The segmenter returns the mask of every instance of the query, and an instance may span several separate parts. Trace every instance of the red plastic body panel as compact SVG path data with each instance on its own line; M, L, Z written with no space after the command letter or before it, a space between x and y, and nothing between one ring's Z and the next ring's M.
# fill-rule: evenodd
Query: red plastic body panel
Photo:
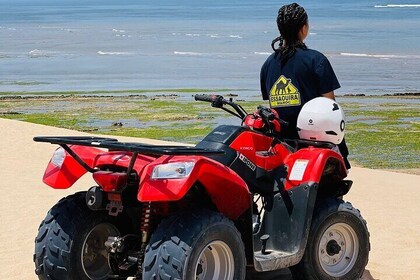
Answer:
M252 129L259 130L263 129L266 125L263 120L261 116L259 115L257 110L255 113L247 115L243 122L243 125ZM274 113L276 117L274 120L270 121L272 125L272 129L277 132L279 133L281 130L281 125L279 121L279 116L277 112L273 109L270 110Z
M138 195L138 201L174 201L182 199L190 188L198 181L205 187L211 199L219 211L231 219L235 219L250 207L250 194L247 185L237 174L227 167L215 161L205 157L199 156L163 156L154 162L146 167L140 179L140 189ZM153 168L157 165L172 162L183 162L181 161L196 162L191 174L187 178L173 179L151 179Z
M43 182L49 186L56 189L65 189L70 187L82 176L87 172L72 156L65 152L65 157L62 165L59 167L55 165L50 161L44 174ZM96 148L80 146L69 146L86 164L92 168L99 166L108 165L123 167L128 167L131 159L131 152L106 152L100 149ZM142 155L138 155L136 162L133 169L137 171L139 175L145 166L154 160L156 158Z
M63 164L59 167L53 164L51 159L47 167L43 177L43 182L53 188L58 189L64 189L68 188L74 184L77 180L87 172L75 159L66 152L65 153ZM80 146L70 146L73 151L77 154L91 167L93 167L93 163L97 155L104 152L102 150L95 148L88 148Z
M342 156L336 152L330 149L316 148L314 147L310 147L299 150L295 153L291 154L285 158L284 162L288 169L288 176L285 185L285 189L289 190L305 182L312 182L319 183L326 163L328 159L332 158L337 159L340 163L340 173L338 174L341 178L345 178L347 175L347 171L344 164ZM294 172L293 168L300 168L300 172Z
M281 144L276 144L271 150L271 154L267 155L264 153L257 153L256 155L256 159L255 163L257 166L262 168L268 171L272 170L277 167L283 164L285 159L290 153L290 152L285 146Z
M258 166L263 168L264 167L257 164L257 151L268 151L270 148L273 140L272 138L253 131L245 131L238 136L230 145L231 148L237 151L242 154Z
M244 125L253 129L261 129L264 127L264 123L261 117L257 115L253 114L251 114L247 116L244 121Z

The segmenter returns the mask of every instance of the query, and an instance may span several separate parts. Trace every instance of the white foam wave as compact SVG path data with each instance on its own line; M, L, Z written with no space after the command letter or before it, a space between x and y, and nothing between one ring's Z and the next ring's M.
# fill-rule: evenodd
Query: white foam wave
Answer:
M389 4L385 5L376 5L373 7L378 8L420 8L420 4Z
M37 26L41 29L42 29L59 30L69 32L76 32L81 30L73 28L68 28L57 26L45 26L39 25L41 26Z
M119 34L115 34L116 37L121 37L126 38L124 37L130 38L133 36L131 35Z
M340 53L340 55L345 56L360 57L364 57L381 58L397 58L397 56L395 55L386 55L374 54L356 53Z
M112 28L112 32L119 33L125 33L126 31L125 30L113 29Z
M193 52L186 52L174 51L174 55L178 55L193 56L200 56L204 55L203 53Z
M187 35L185 36L197 37L202 36L200 34L196 34L188 33L184 35Z
M267 52L254 52L255 55L271 55L271 53Z
M229 35L230 38L234 38L241 39L244 38L239 35Z
M98 51L97 54L102 55L129 55L133 53L127 52L112 52Z
M30 51L28 53L31 58L46 57L50 57L56 54L57 54L57 52L49 51L35 49Z
M420 55L398 55L380 54L373 54L355 53L340 53L341 56L363 57L370 58L391 59L394 58L410 58L419 59L420 57Z

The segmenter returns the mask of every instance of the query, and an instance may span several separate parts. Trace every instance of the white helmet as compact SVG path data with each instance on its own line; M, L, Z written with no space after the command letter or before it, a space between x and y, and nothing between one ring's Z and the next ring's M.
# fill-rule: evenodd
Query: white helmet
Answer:
M345 123L344 113L338 103L331 99L324 97L317 97L304 104L299 114L297 121L297 128L300 139L329 142L336 144L340 144L344 137Z

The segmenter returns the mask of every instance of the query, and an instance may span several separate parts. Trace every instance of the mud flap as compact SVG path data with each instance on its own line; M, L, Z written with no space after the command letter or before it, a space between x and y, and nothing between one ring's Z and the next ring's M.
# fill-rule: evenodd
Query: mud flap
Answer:
M270 271L292 266L298 263L303 256L305 250L318 188L318 184L314 183L305 183L289 191L283 190L265 198L271 204L263 210L261 225L259 231L253 236L254 266L257 271ZM267 235L269 236L268 240L262 243L261 239L267 239ZM263 244L265 242L265 250L261 250Z

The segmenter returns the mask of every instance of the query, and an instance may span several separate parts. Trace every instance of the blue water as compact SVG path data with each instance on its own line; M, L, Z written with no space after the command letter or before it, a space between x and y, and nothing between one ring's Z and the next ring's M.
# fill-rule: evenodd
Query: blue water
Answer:
M179 88L236 88L247 89L255 95L259 94L259 69L271 51L270 43L278 34L275 20L280 1L222 0L153 0L98 1L16 0L0 0L0 91L114 90L120 89ZM307 45L322 52L328 56L342 85L336 94L355 93L377 94L420 91L420 0L386 1L355 0L351 1L307 0L298 2L308 11L310 23L310 34L306 41Z

